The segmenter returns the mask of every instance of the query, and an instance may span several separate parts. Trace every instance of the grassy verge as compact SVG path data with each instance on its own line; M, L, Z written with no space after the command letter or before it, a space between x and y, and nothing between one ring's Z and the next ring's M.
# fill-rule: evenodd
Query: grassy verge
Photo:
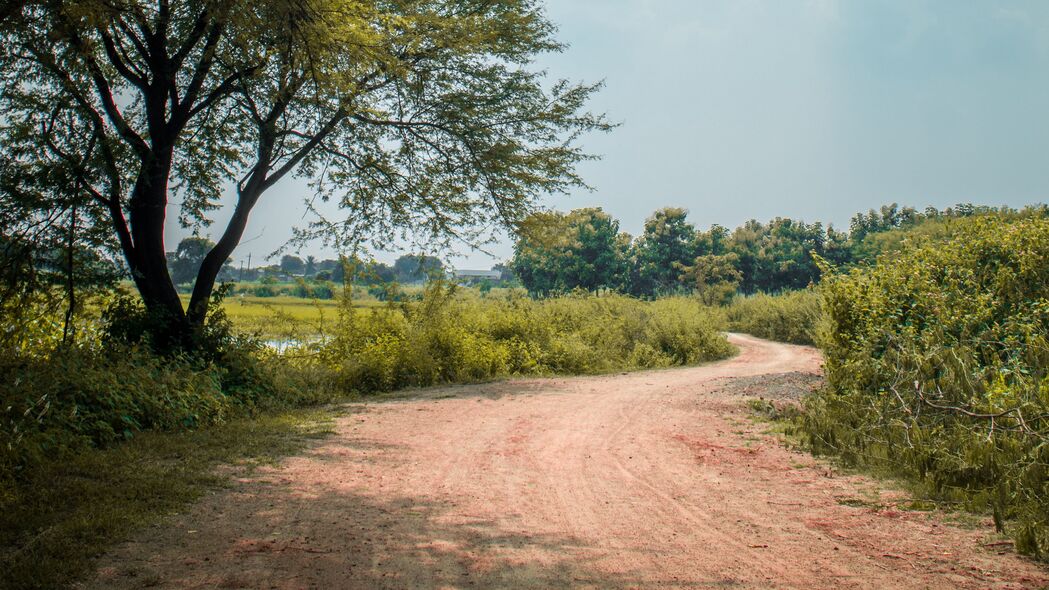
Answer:
M331 432L332 410L314 409L259 416L195 431L172 433L143 433L126 443L107 449L71 453L35 466L16 487L3 490L0 500L0 588L53 588L67 585L90 571L92 559L109 547L126 539L132 531L185 507L207 491L222 486L229 480L214 469L219 464L234 464L249 467L270 463L299 451Z

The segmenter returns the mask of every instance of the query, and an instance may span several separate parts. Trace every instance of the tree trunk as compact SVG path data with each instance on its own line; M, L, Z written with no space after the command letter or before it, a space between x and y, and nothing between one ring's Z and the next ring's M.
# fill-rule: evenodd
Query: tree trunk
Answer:
M129 202L129 222L134 251L127 257L133 260L131 267L135 282L148 312L152 317L154 344L164 351L190 347L192 332L177 291L172 281L168 270L164 239L168 184L173 150L169 150L145 163L138 177Z
M222 236L205 258L198 272L187 314L188 322L193 328L198 329L204 324L218 274L239 243L246 228L250 211L260 195L253 192L241 193L235 211Z

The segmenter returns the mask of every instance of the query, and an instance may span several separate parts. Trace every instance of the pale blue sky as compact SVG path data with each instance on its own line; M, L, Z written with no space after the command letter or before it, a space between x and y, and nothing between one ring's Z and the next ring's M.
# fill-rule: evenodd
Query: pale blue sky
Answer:
M921 207L967 201L1018 206L1049 200L1049 5L1048 1L880 0L548 0L548 13L571 48L541 61L551 76L608 83L592 106L624 124L609 135L585 137L583 146L605 158L582 166L583 175L596 190L550 200L558 210L598 205L620 220L623 229L637 235L647 214L664 205L689 208L691 221L704 228L715 222L732 228L747 220L787 216L845 226L853 213L893 201ZM289 219L300 220L301 210L288 214L288 199L267 195L252 220L247 242L234 255L238 261L251 252L256 262L290 237ZM495 261L485 254L468 253L452 261L462 268L488 268ZM492 249L497 259L512 255L509 241ZM296 194L300 189L289 183L274 190Z

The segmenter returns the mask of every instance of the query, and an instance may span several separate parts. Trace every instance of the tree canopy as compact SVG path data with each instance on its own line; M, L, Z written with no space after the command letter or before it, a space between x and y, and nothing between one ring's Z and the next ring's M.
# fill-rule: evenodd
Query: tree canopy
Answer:
M619 223L599 208L577 209L567 214L557 212L540 214L532 217L516 243L514 259L511 266L513 272L531 292L541 294L567 291L578 288L587 290L618 289L623 288L628 268L626 256L631 239L619 233Z
M665 208L657 211L646 220L643 233L634 243L632 249L633 274L631 289L636 294L646 294L667 293L682 286L681 276L682 267L692 262L697 255L696 230L694 226L686 221L687 211L680 208Z
M341 248L363 243L386 244L395 237L415 232L431 243L480 242L496 227L515 228L544 195L583 185L574 166L589 157L574 142L582 132L610 129L604 119L583 110L597 86L548 81L530 66L537 54L562 50L537 0L155 0L30 0L20 4L8 3L0 17L1 200L5 213L3 235L20 235L76 206L84 235L102 235L99 247L120 251L148 309L170 316L170 328L183 334L203 322L216 276L241 239L253 206L277 183L292 174L311 178L318 197L340 204L346 214L337 220L322 217L296 234L300 240L323 239ZM163 241L168 203L180 202L179 222L188 227L204 227L230 185L235 199L232 216L200 266L189 308L184 311L167 268Z
M190 283L195 280L201 265L208 252L215 246L214 242L206 238L197 236L191 236L180 241L176 250L168 255L169 265L169 271L173 281L176 285Z

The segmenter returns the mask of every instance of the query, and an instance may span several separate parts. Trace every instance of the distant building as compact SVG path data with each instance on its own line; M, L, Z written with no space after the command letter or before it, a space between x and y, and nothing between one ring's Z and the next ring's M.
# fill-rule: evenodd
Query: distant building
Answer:
M486 280L498 281L501 279L502 273L497 270L455 270L453 274L455 279L465 281L479 281Z

